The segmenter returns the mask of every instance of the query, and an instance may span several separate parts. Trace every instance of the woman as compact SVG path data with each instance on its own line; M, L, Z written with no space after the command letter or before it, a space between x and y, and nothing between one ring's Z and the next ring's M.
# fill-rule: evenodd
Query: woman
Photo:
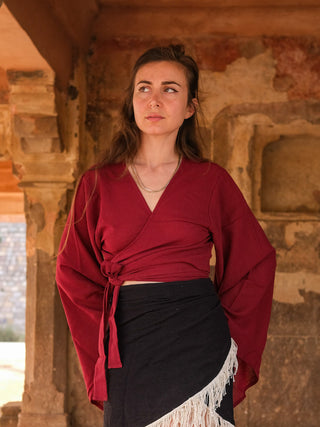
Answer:
M62 240L57 265L57 282L69 325L82 367L90 401L104 409L104 425L113 427L168 426L234 426L233 407L244 398L246 389L258 380L261 355L265 344L271 306L275 265L274 251L230 176L218 165L204 160L197 137L198 83L198 68L193 59L185 54L182 45L149 49L137 60L122 112L122 126L103 162L85 173L80 181ZM213 243L216 251L215 283L209 279L209 264Z

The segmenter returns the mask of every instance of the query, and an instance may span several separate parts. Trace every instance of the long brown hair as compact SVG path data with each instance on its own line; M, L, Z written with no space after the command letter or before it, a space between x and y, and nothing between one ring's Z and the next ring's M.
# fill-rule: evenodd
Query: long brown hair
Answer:
M188 85L188 103L190 104L195 97L198 101L198 90L199 72L198 67L193 58L185 54L185 50L183 45L171 45L164 47L155 47L148 50L139 57L134 66L132 71L130 83L128 87L121 111L120 122L120 129L114 136L108 149L103 155L99 164L106 164L124 162L128 164L132 162L138 151L140 146L140 131L135 122L133 107L133 98L135 79L137 73L140 68L145 65L152 62L169 61L177 63L183 66L186 74ZM178 154L191 160L198 161L204 160L203 155L203 144L199 129L197 113L198 115L200 108L199 103L195 108L195 112L190 118L185 119L178 133L175 147Z

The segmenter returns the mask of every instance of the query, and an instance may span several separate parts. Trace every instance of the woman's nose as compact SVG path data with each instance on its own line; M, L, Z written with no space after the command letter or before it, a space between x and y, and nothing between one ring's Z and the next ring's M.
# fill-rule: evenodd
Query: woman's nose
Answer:
M153 108L160 107L160 105L161 103L159 94L156 93L152 94L152 95L149 101L149 103L150 107Z

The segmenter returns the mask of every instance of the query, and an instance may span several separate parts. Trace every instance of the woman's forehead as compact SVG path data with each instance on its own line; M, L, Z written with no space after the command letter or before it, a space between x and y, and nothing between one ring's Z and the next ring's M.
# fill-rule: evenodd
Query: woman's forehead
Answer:
M137 84L141 81L149 81L150 83L175 81L180 84L187 84L187 80L186 75L184 68L181 64L171 61L158 61L148 63L140 67L137 72L135 78L135 84Z

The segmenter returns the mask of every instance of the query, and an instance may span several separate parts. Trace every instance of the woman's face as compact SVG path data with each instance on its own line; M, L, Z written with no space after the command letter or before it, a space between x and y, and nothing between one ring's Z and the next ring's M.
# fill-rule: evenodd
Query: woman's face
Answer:
M133 100L133 106L135 121L142 134L147 135L161 136L165 137L170 136L176 138L178 131L184 120L194 115L195 107L193 103L188 103L188 84L185 72L183 66L177 63L168 61L162 61L160 62L151 62L141 67L138 71L135 78Z

